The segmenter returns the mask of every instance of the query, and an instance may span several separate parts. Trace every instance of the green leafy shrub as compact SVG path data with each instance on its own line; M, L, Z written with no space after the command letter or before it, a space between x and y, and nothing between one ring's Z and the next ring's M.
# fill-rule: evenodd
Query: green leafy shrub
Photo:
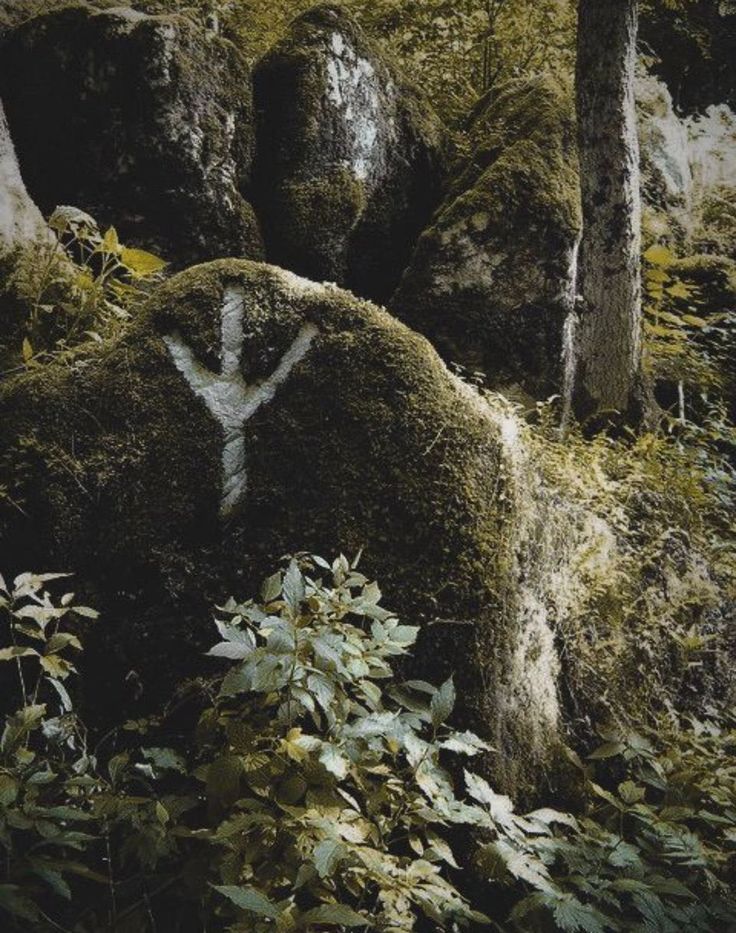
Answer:
M606 931L665 931L730 929L736 918L734 857L736 853L736 735L733 718L715 712L711 720L669 718L644 734L612 728L600 730L605 743L590 755L587 766L572 752L571 756L583 775L586 805L584 814L578 817L546 809L525 817L515 816L508 801L495 809L496 840L481 849L481 862L500 887L515 882L519 891L525 891L512 909L509 920L512 928L522 931L557 929L570 932L599 933ZM595 764L602 776L596 782Z
M444 834L447 826L475 821L474 811L456 799L451 780L439 761L441 753L474 755L487 748L474 734L454 732L447 724L455 700L451 680L437 690L425 682L393 683L391 661L405 655L418 634L380 606L380 591L342 557L331 566L316 558L317 568L331 578L330 586L292 561L286 572L267 579L260 603L226 604L218 629L223 640L209 653L236 661L223 680L217 698L200 720L197 774L204 783L210 811L221 816L208 835L219 877L216 889L228 902L242 929L308 929L315 925L395 930L413 930L419 916L434 929L452 930L484 918L474 913L447 878L447 866L457 866Z
M86 339L102 340L119 332L129 320L133 308L161 278L166 263L151 253L122 245L113 226L103 234L94 219L76 208L63 206L56 209L48 221L53 235L22 257L14 276L14 287L28 309L25 336L22 343L22 358L27 365L40 363L51 353L67 349Z
M71 898L68 876L91 876L92 871L80 858L94 838L88 830L93 817L90 804L91 792L96 785L84 727L75 713L65 682L76 672L73 657L81 650L80 631L84 622L97 618L94 610L75 604L72 592L53 602L46 589L46 584L65 575L24 573L17 577L10 588L0 576L0 614L4 647L0 648L0 661L15 668L18 706L7 718L0 742L0 846L4 852L2 881L0 885L0 910L20 919L40 923L45 917L41 906L50 892L65 899Z
M446 765L453 757L487 755L490 750L474 735L451 728L454 685L396 680L391 665L406 656L418 633L381 606L381 591L342 556L332 563L302 556L266 580L259 599L241 603L231 599L219 610L216 624L220 639L208 654L230 662L224 675L189 686L164 713L111 732L91 748L66 685L74 673L81 626L97 615L66 594L54 600L46 590L60 575L22 574L10 587L0 580L0 600L6 645L0 652L1 666L15 675L20 707L8 715L0 746L0 842L5 852L0 890L0 912L12 929L95 931L226 929L240 932L361 929L373 931L448 930L488 927L511 931L707 931L736 921L733 856L736 849L736 720L714 713L705 721L668 716L646 733L609 727L586 765L571 751L580 775L581 810L575 815L545 807L522 816L481 777L466 770L462 797ZM485 877L487 918L470 904ZM459 837L465 842L461 869L452 851ZM181 714L194 698L200 712Z

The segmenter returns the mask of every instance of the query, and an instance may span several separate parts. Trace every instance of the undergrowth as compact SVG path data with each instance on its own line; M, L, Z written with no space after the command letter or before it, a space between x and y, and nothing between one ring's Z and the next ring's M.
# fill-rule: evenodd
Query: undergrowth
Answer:
M8 715L0 743L0 844L4 851L0 904L6 929L97 931L226 929L236 931L358 929L382 931L482 929L539 931L710 930L736 921L733 857L736 840L736 735L734 715L713 709L701 720L669 713L645 731L608 726L586 761L569 752L580 774L581 803L574 815L547 807L522 815L482 777L467 769L459 783L445 764L489 750L474 734L452 729L454 685L397 680L391 662L407 654L419 633L382 607L380 590L343 557L329 563L302 555L265 581L258 600L228 601L216 614L218 641L208 654L223 660L224 675L186 687L162 715L127 724L92 743L73 704L71 684L86 625L97 616L69 594L51 597L60 575L23 574L9 585L0 580L4 669L15 677L17 708ZM490 918L471 906L477 898Z
M8 286L23 304L27 316L19 328L22 333L17 350L25 367L42 364L86 340L100 341L119 335L129 321L135 308L161 280L166 263L151 253L122 244L113 226L103 233L91 216L73 206L56 207L48 222L49 236L22 252Z

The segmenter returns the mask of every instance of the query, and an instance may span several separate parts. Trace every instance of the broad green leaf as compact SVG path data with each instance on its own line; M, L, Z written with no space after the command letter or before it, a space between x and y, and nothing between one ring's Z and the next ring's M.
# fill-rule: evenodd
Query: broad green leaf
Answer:
M566 933L604 933L608 926L603 916L594 908L583 904L571 894L566 894L558 897L553 901L552 910L555 922L560 930Z
M314 865L320 877L324 879L331 876L335 871L345 853L345 847L340 841L327 839L318 844L315 848L313 854Z
M121 247L117 232L114 227L110 227L105 233L103 237L101 247L106 252L116 254L121 251Z
M666 266L671 264L675 257L670 249L661 245L654 245L643 254L646 261L653 265L660 266Z
M266 579L261 592L261 598L266 605L278 599L282 591L282 574L278 572Z
M469 756L473 756L483 751L493 751L492 747L487 743L482 740L472 732L454 732L440 743L440 748L460 754L464 754Z
M208 796L216 798L226 803L234 802L238 797L241 777L244 772L240 758L234 755L226 754L214 760L210 765L207 772L207 790Z
M229 885L223 886L213 885L214 889L227 898L239 908L269 919L278 919L281 913L280 909L261 892L250 886L242 887Z
M349 768L349 761L336 746L325 742L320 752L319 759L323 766L339 780L343 780L347 776Z
M174 771L182 774L186 774L186 763L182 755L170 748L160 747L150 747L142 750L142 754L145 760L152 764L157 769L163 771Z
M15 646L7 648L0 649L0 662L14 660L12 659L23 657L34 656L38 657L38 652L30 647Z
M456 695L453 679L451 676L439 689L432 697L430 708L433 725L436 727L445 722L449 717L455 705Z
M505 826L514 822L514 809L512 801L508 796L496 794L484 779L465 770L465 781L467 789L473 799L488 806L492 819Z
M124 247L120 253L120 258L123 264L128 268L135 278L143 278L162 271L168 265L165 261L154 255L144 250Z
M14 777L9 774L0 773L0 808L5 808L11 805L17 798L19 788L18 781Z
M40 727L46 712L45 704L28 706L17 712L8 719L0 744L0 750L7 752L13 751L22 740L32 731Z
M302 602L305 596L305 589L304 578L295 560L292 560L284 576L283 583L283 592L284 598L287 604L295 613L299 611Z
M346 905L338 904L324 904L307 912L301 919L304 924L324 924L345 927L366 927L370 926L369 920Z

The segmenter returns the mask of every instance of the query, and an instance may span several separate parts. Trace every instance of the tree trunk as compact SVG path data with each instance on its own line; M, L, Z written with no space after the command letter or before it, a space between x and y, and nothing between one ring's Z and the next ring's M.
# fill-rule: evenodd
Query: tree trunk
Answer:
M579 0L577 76L576 80L583 222L578 274L578 306L574 323L572 407L580 421L604 412L615 411L637 419L641 417L641 297L640 242L641 212L638 145L634 88L638 17L636 0Z

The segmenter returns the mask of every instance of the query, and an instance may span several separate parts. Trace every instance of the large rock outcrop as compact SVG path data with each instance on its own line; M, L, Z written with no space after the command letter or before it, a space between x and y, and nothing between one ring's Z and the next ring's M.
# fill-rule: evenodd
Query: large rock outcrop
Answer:
M259 122L257 188L269 259L313 279L334 281L372 299L386 300L395 286L416 239L439 200L446 139L442 127L426 101L377 50L345 12L331 6L321 6L296 19L285 39L260 62L253 77Z
M470 132L474 151L434 219L420 239L410 265L390 303L391 309L416 329L428 336L445 358L486 372L492 384L519 383L539 398L559 387L563 323L574 297L580 214L574 117L570 90L549 78L512 82L477 109Z
M254 213L245 198L254 150L251 78L244 62L232 43L196 25L184 15L148 16L125 7L99 12L81 4L32 19L11 32L0 57L0 83L24 178L32 195L46 214L58 204L73 204L91 213L102 225L114 224L126 241L147 247L179 264L226 255L260 258L262 246Z
M450 375L428 343L381 310L333 287L316 285L275 267L231 260L198 266L177 276L159 290L129 334L115 345L90 348L5 384L0 395L0 444L13 453L11 501L2 515L1 538L14 543L10 572L30 566L74 568L107 619L98 634L105 647L105 664L89 669L90 689L102 669L113 699L115 660L138 672L146 695L167 689L185 669L202 671L197 649L207 643L210 605L232 593L244 596L281 555L301 549L323 554L365 552L363 568L383 582L387 602L408 622L425 624L419 649L434 680L455 672L463 717L501 749L495 772L524 782L546 755L556 732L556 671L552 635L535 614L508 611L515 598L507 540L503 432L478 394Z

